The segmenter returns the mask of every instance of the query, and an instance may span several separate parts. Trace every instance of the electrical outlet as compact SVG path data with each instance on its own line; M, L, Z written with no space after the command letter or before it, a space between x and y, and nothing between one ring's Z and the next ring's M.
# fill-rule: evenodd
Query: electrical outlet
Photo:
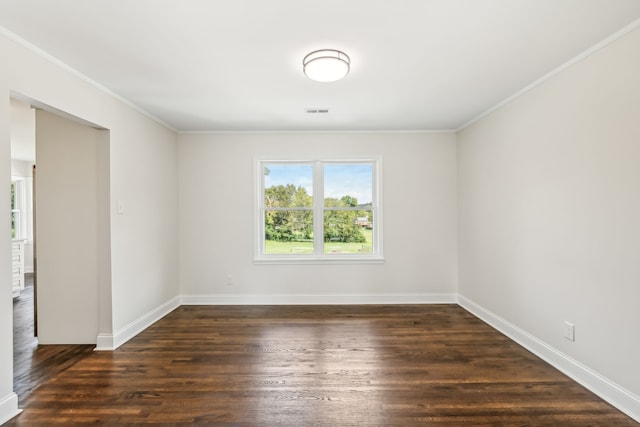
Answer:
M233 285L233 278L231 274L227 274L226 279L226 284L229 285Z
M564 324L564 336L567 340L571 341L575 341L575 325L565 320Z

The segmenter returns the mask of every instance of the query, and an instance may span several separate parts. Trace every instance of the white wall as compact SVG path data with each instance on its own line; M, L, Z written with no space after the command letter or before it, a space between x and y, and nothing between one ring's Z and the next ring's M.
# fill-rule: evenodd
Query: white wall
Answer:
M27 161L17 160L11 159L11 172L12 176L25 178L32 177L32 167L35 162Z
M110 130L110 198L111 278L112 318L107 330L100 330L108 338L117 338L122 331L130 333L136 329L131 326L142 325L150 312L160 307L169 308L178 300L178 248L177 137L175 133L69 71L66 67L42 56L0 34L0 174L8 185L10 177L10 145L9 102L11 96L32 100L42 106L50 106L60 111ZM10 246L10 233L7 225L6 233L0 233L0 277L6 277L0 282L7 284L0 289L0 420L17 409L17 401L12 393L12 328ZM0 192L0 212L5 212L5 223L9 224L9 192ZM124 202L127 211L122 215L116 215L116 203L118 199ZM101 314L101 320L110 316ZM103 296L110 292L99 292Z
M176 134L138 115L135 120L125 120L118 128L111 127L111 145L112 267L114 314L114 330L116 334L157 308L170 301L177 305L178 288L178 152ZM123 203L124 214L115 214L118 199Z
M181 292L188 302L280 303L299 302L416 302L432 300L440 295L452 297L456 292L457 273L456 238L456 141L453 133L380 133L358 134L271 133L267 134L180 134L180 274ZM253 190L254 159L256 155L332 158L343 156L383 156L384 248L385 264L379 265L253 265ZM227 272L235 277L232 287L224 284Z
M11 155L12 159L30 162L35 161L35 110L29 104L16 99L12 98L10 102L10 115Z
M98 145L101 141L100 133L105 132L58 116L40 109L36 114L37 158L36 204L37 208L36 225L37 256L38 338L40 344L95 344L98 336L98 254L100 244L109 250L108 242L98 241Z
M475 124L459 132L459 230L460 294L636 395L640 396L640 342L638 328L640 322L640 146L640 30L636 30L569 68ZM575 324L575 343L563 338L565 320Z
M18 403L17 397L13 392L13 315L11 281L11 234L8 228L6 232L0 233L0 276L4 279L0 281L5 286L0 286L0 422L4 422L16 412ZM4 98L5 102L0 102L0 175L7 183L11 175L9 121L9 90L5 83L5 67L0 66L0 99ZM5 224L10 224L10 191L0 192L0 211L5 213L3 217Z

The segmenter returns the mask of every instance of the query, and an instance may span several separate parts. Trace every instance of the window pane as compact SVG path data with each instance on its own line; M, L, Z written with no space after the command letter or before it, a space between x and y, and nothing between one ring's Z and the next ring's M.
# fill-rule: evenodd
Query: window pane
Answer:
M12 230L12 238L15 239L19 239L23 236L21 236L20 227L21 222L20 211L18 210L12 210L11 216Z
M328 164L324 166L324 207L347 206L354 207L360 205L370 207L372 202L373 174L373 166L370 164Z
M373 243L373 224L372 211L362 210L325 210L324 215L324 253L329 254L368 254L372 253Z
M16 187L16 183L17 182L13 181L11 183L11 210L16 209Z
M264 199L265 207L312 207L313 169L312 165L306 164L266 164L264 167L264 178L265 182L264 189Z
M265 213L265 222L264 226L265 232L265 254L309 254L313 253L313 212L310 210L267 210Z

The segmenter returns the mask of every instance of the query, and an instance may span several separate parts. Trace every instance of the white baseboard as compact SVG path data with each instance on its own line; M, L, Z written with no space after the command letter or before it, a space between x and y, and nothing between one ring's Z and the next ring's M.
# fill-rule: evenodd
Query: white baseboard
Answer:
M18 408L18 397L16 393L11 393L6 396L0 400L0 425L3 424L22 412L22 410Z
M501 332L557 369L635 420L640 422L640 397L613 382L575 360L495 314L463 296L459 295L458 300L459 305L494 328Z
M457 296L453 294L374 294L332 295L293 295L289 294L273 295L213 294L215 295L181 295L181 305L338 305L361 304L457 304Z
M108 334L100 333L97 337L96 343L96 347L93 351L110 351L114 350L114 334Z
M175 309L180 306L180 297L177 296L153 310L130 323L123 328L115 332L111 338L111 348L99 348L102 350L114 350L122 345L157 321ZM109 336L105 334L103 334L104 344L108 344Z

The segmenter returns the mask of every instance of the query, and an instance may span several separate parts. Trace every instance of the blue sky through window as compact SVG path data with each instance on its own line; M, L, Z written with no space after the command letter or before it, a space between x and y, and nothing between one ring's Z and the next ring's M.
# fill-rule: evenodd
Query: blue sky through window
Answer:
M274 186L293 184L296 188L300 186L306 189L308 195L312 195L313 183L313 166L309 164L266 164L265 166L269 171L268 175L265 174L265 189Z
M327 164L324 169L324 187L325 197L330 197L340 199L344 196L347 195L357 198L359 204L363 204L372 202L372 166L369 164Z

